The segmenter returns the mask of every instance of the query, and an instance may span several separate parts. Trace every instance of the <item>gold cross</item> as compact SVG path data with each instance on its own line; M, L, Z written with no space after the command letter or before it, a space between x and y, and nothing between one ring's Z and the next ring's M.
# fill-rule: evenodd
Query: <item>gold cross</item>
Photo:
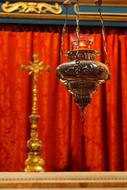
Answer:
M51 67L42 65L42 61L41 63L37 54L33 54L33 62L30 62L30 65L26 66L25 65L21 65L21 69L24 70L28 70L29 72L29 74L33 74L33 80L32 97L32 111L29 117L31 126L30 131L30 138L27 142L27 146L29 151L28 154L28 156L25 162L25 171L29 172L33 172L44 171L44 161L41 157L40 151L42 142L38 137L38 121L39 123L40 116L38 113L38 88L37 84L38 80L38 77L41 71L44 70L49 71Z
M30 62L30 65L26 66L27 65L21 65L21 69L24 70L28 70L29 72L29 74L33 74L34 76L34 80L36 78L37 79L41 71L45 70L46 71L50 71L50 69L51 71L50 66L46 66L42 65L42 62L40 62L39 57L37 54L33 54L33 62Z

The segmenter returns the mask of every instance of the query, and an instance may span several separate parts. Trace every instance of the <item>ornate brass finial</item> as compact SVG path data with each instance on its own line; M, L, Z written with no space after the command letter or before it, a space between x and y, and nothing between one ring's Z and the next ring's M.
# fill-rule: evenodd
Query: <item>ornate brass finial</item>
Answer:
M40 172L44 171L44 161L41 157L40 152L42 146L42 142L38 137L38 125L40 117L40 116L38 113L38 99L37 94L38 96L38 91L37 84L39 75L42 70L50 71L50 67L48 66L44 66L43 67L42 62L39 61L39 58L37 54L34 54L33 57L33 62L30 62L30 65L26 66L25 65L21 65L21 69L24 70L28 70L30 75L31 74L33 75L33 79L32 100L32 112L29 117L29 120L31 125L30 138L27 142L28 152L28 156L26 160L25 161L25 172Z
M60 6L57 2L53 4L52 3L36 2L24 2L26 1L13 2L5 1L1 6L2 11L6 12L7 13L11 13L15 12L28 14L31 13L40 14L44 14L50 12L51 14L55 14L57 15L61 14L62 10L61 4Z

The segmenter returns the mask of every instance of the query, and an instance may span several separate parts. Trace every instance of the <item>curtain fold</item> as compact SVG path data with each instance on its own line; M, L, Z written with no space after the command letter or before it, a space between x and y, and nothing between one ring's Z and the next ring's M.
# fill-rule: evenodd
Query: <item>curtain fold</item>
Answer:
M29 100L29 78L26 74L21 72L20 67L21 64L27 64L31 58L31 32L22 32L15 31L17 32L7 31L0 31L0 42L1 46L0 55L0 142L1 146L0 151L0 171L19 171L23 169L24 161L24 152L26 155L26 141L28 137L28 121L27 116L28 118Z
M27 153L26 143L29 137L30 127L28 119L31 109L31 78L26 71L20 71L21 64L28 65L32 57L32 53L37 53L44 65L51 65L51 73L43 71L40 76L38 84L39 92L38 96L39 104L39 114L42 116L39 124L39 136L43 142L42 156L45 160L45 167L46 171L127 171L127 95L127 86L126 82L127 76L126 52L127 48L127 28L106 28L107 33L106 38L111 75L111 79L101 86L93 95L92 103L86 109L86 118L84 131L85 137L84 147L85 153L85 157L82 161L82 146L81 137L82 133L80 111L76 106L72 97L67 91L66 87L57 80L56 73L56 68L60 63L61 59L60 55L61 49L61 27L54 26L50 27L44 26L29 26L1 25L0 28L0 112L0 171L24 171L24 163ZM95 29L82 27L80 32L84 33L88 32L94 36L94 48L102 53L98 59L104 62L105 58L103 48L102 36L100 27ZM62 46L63 50L66 51L70 48L70 39L75 29L74 27L69 27L68 32L65 36ZM66 61L65 56L62 61Z

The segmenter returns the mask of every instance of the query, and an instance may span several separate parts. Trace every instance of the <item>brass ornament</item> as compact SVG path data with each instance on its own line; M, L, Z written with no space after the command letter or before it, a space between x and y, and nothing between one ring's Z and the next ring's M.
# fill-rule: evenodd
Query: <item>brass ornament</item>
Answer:
M31 125L30 132L30 138L27 142L28 152L28 156L26 160L25 161L25 172L40 172L44 171L44 166L45 162L44 161L42 157L41 159L40 151L42 147L42 142L38 137L38 125L40 117L40 116L38 113L38 89L37 84L39 75L41 71L46 70L44 71L49 71L51 67L47 66L43 66L42 64L43 63L39 61L38 55L34 54L33 57L33 62L30 62L30 65L26 66L25 65L21 65L21 69L24 70L28 70L30 75L31 74L33 75L33 79L32 98L32 112L30 116L29 115L29 120Z
M42 13L44 14L48 12L59 15L62 11L62 7L57 3L53 4L46 3L36 2L19 2L11 3L7 1L1 5L1 9L6 13L11 13L15 12L22 13L31 13L42 14Z
M91 104L92 97L92 93L96 91L101 83L102 83L109 79L110 77L109 69L106 64L104 64L98 61L96 61L96 57L99 53L95 50L89 49L80 49L76 50L70 50L70 51L66 53L69 60L69 61L63 64L60 64L57 68L57 76L60 80L60 81L64 83L68 90L74 97L75 102L81 109L82 111L90 102Z
M105 64L96 60L96 58L99 54L99 52L93 49L93 38L90 34L88 35L80 34L80 28L79 23L80 21L79 0L76 0L75 8L76 18L76 28L75 35L71 41L71 46L70 50L66 53L65 53L68 58L68 62L59 65L56 70L57 76L60 81L64 83L67 88L68 91L73 95L75 102L83 112L85 107L90 103L91 103L92 97L92 93L96 91L101 83L105 82L110 79L110 75L108 58L106 42L105 35L105 31L103 19L101 11L101 8L102 0L96 0L96 5L98 8L98 12L100 16L102 27L102 34L104 46L104 50L106 57ZM62 33L61 44L63 44L64 39L64 35L66 31L66 26L67 20L66 21L65 19L65 24L64 24ZM82 118L83 124L84 126L84 116L82 113ZM68 6L65 5L66 11L67 14L67 12ZM66 15L66 20L67 16L69 15Z
M105 36L104 25L102 16L100 8L100 6L102 2L101 0L97 0L96 2L98 6L98 11L100 15L102 26L102 33L104 45L104 49L106 56L106 60L105 64L98 61L96 61L96 58L99 54L99 52L93 49L93 36L89 35L80 34L80 30L79 23L80 20L79 15L80 15L79 8L79 0L77 0L76 9L76 27L75 36L73 36L73 40L71 40L71 47L69 51L65 53L68 59L68 62L59 65L56 70L57 76L60 81L64 83L67 88L68 91L73 95L75 103L79 106L83 113L85 107L90 103L91 103L92 97L92 93L96 91L101 83L105 82L110 78L110 74L107 55L107 52ZM63 44L64 35L66 31L66 19L63 28L62 35L61 44ZM83 124L84 126L84 116L82 113L82 118ZM65 5L66 9L68 9L67 5L66 7Z

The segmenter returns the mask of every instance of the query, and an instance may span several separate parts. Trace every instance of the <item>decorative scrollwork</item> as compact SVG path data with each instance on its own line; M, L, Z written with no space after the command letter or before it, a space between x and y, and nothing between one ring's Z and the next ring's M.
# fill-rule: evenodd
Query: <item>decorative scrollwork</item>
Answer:
M62 73L62 76L71 78L80 76L84 76L84 77L86 76L90 78L97 77L102 77L104 73L105 75L107 71L106 69L105 71L105 67L103 65L101 66L100 62L90 61L82 61L78 64L77 64L74 62L66 63L60 67L60 70L59 70L58 74L60 74L61 75L60 73L59 72L61 72L62 72Z
M4 12L9 13L17 12L20 13L34 13L39 14L43 13L44 14L48 12L55 14L60 14L62 12L62 8L61 7L58 3L52 4L47 3L35 2L20 2L10 3L7 1L4 3L3 3L1 7Z

